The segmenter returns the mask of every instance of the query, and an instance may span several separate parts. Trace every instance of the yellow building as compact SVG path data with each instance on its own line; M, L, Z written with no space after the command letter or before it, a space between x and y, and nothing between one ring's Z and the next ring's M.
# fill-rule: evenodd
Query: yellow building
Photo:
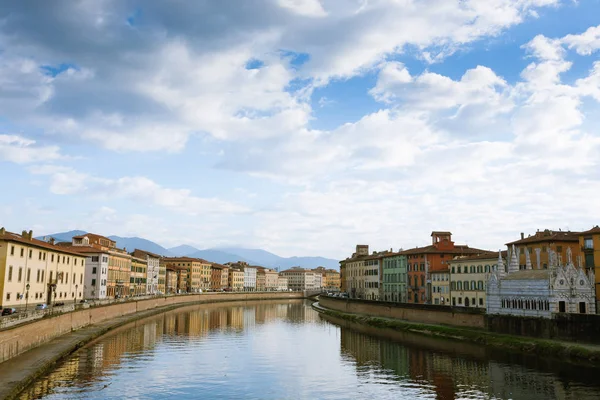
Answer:
M146 293L146 287L147 273L148 263L147 259L132 257L132 262L130 282L130 295L134 296L145 295Z
M85 268L85 255L54 245L53 241L49 243L33 238L33 231L23 231L21 235L9 232L0 227L0 306L5 307L25 308L43 303L51 304L58 302L76 302L83 299L83 287Z
M432 271L430 272L431 282L431 291L432 289L431 298L432 304L437 305L444 305L448 306L451 304L450 299L450 274L449 269L444 269L446 270Z
M313 271L321 273L323 277L322 282L322 288L327 290L338 291L340 290L341 286L340 272L333 269L326 269L323 267L319 267L313 270Z
M123 249L116 248L116 242L106 237L100 235L89 233L72 237L72 249L79 246L94 248L109 253L108 268L108 275L106 288L108 297L120 297L129 295L130 291L131 263L131 256Z
M579 243L580 232L562 231L547 230L538 231L533 235L526 236L521 232L521 239L506 244L508 248L508 260L511 256L512 246L514 246L516 254L518 254L519 268L522 270L526 269L529 262L532 269L547 269L549 264L548 249L552 250L564 260L567 261L567 249L571 248L573 260L577 260L582 253Z
M242 291L244 287L244 272L238 269L230 268L228 278L228 288L232 291Z
M489 276L498 260L498 254L490 253L474 256L457 257L449 261L450 279L450 291L452 306L460 306L481 308L486 309L486 287ZM504 258L507 252L503 252Z
M279 273L271 269L257 266L256 289L258 291L276 291L278 286L278 281Z
M588 271L593 271L595 276L595 287L597 304L600 305L600 226L595 226L595 227L587 231L581 233L579 237L579 247L583 253L582 255L583 261L578 259L577 263L581 263ZM597 310L600 309L597 305Z
M166 257L161 259L161 264L172 265L179 267L185 267L187 271L187 286L185 291L191 293L197 293L201 291L205 291L211 288L211 263L202 259L187 257Z

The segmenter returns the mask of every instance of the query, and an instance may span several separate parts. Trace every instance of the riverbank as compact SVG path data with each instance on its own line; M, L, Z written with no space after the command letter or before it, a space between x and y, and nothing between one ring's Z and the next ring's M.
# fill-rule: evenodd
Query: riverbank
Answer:
M233 296L221 296L217 298L211 298L205 297L197 300L166 305L115 316L94 324L89 324L78 329L72 329L67 333L56 336L5 361L0 364L0 399L14 399L33 381L50 370L59 362L80 348L103 335L117 328L142 319L180 308L191 306L218 304L232 304L251 301L288 300L302 299L303 295L290 293L272 294L267 295L258 293ZM27 324L23 327L9 328L5 331L16 331L20 328L27 328L34 329L42 321L36 321ZM59 316L43 320L44 324L55 319L58 324ZM67 316L74 313L62 314L62 317ZM104 309L115 306L105 306Z
M314 309L321 313L348 321L373 327L413 333L429 337L434 337L478 344L508 351L563 358L568 358L571 362L600 364L600 346L596 345L534 338L493 333L477 328L468 328L429 324L411 322L392 318L375 317L364 314L342 312L326 308L317 303L312 304Z

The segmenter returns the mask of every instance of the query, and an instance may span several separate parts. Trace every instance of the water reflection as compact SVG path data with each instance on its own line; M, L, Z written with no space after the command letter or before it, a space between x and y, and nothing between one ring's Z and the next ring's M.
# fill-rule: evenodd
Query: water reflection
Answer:
M280 301L193 306L145 319L121 328L80 350L56 369L27 389L20 399L46 399L173 398L255 398L278 399L284 398L337 399L357 398L472 399L571 399L584 400L600 398L600 386L596 379L599 369L590 367L573 368L554 363L526 358L516 360L506 355L497 355L480 346L432 339L405 333L380 331L327 317L327 322L304 301Z

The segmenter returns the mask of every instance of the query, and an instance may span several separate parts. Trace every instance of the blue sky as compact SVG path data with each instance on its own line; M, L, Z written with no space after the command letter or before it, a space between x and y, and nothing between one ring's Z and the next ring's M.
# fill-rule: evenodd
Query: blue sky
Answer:
M600 191L600 61L600 0L389 1L385 0L250 0L244 3L196 2L171 6L159 1L102 1L12 2L0 5L0 175L4 189L0 201L0 224L13 231L32 229L40 235L77 228L107 235L141 236L170 247L184 243L203 248L235 245L262 248L284 256L313 255L343 258L359 243L370 244L374 250L425 245L432 230L452 230L456 242L496 250L522 233L542 229L587 229L599 223L600 211L589 203Z

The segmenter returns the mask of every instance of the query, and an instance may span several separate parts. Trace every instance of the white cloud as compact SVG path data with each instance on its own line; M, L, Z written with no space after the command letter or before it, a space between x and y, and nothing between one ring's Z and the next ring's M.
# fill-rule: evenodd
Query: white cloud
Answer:
M62 158L59 147L54 145L50 146L39 146L35 140L29 139L19 135L14 135L0 134L0 160L12 162L19 164L57 160Z
M327 15L327 14L319 0L277 0L277 3L282 7L290 10L300 15L314 17L323 17Z
M245 207L222 199L194 196L190 189L180 189L166 188L146 177L138 176L110 179L88 175L67 167L45 165L32 167L29 170L34 174L46 175L50 176L50 190L53 194L86 196L102 200L122 198L141 204L154 205L192 216L212 214L229 214L244 213L248 211Z
M566 44L569 49L575 49L578 54L583 55L590 55L597 50L600 49L600 24L599 26L593 27L588 28L584 33L580 34L570 34L565 36L561 41L562 43Z

